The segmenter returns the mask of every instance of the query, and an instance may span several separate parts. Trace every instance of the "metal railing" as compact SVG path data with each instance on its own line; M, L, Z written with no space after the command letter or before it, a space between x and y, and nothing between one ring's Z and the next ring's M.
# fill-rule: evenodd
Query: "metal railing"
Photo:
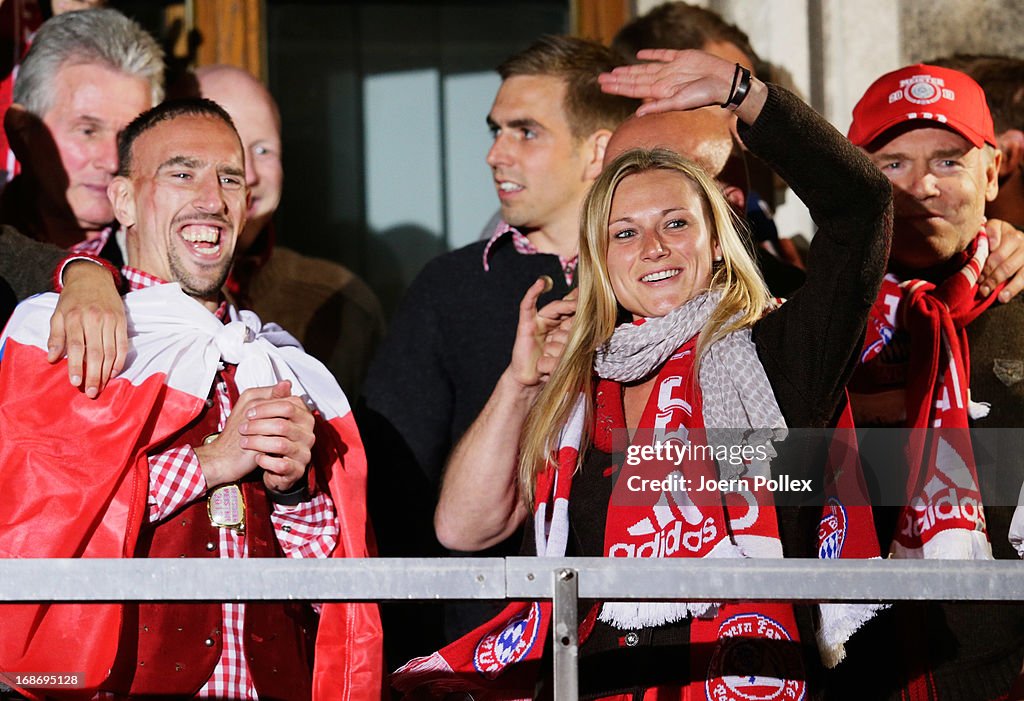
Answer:
M617 600L860 602L932 600L986 602L1024 600L1024 564L1012 561L911 560L686 559L516 558L291 560L287 559L134 559L0 560L0 602L227 601L307 600L320 602L357 601L506 599L514 600L549 599L553 601L552 624L555 698L561 701L576 701L578 688L577 599Z

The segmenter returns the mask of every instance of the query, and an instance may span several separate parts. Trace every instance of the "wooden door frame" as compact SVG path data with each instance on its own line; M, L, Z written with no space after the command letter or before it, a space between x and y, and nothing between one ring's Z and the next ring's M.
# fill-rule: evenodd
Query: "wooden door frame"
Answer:
M577 36L595 40L608 45L617 32L624 24L635 16L635 3L630 0L571 0L570 6L571 18L571 33Z
M186 12L190 11L193 29L198 32L199 39L195 62L197 67L215 64L227 64L244 69L265 82L267 77L266 44L266 13L264 0L186 0Z

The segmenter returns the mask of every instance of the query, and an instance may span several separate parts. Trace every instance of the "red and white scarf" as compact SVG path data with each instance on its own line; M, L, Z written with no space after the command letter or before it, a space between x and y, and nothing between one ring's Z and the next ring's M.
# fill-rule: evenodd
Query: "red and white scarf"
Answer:
M818 559L880 559L880 552L869 494L864 479L851 407L846 400L831 437L824 481L825 499L817 535ZM829 669L837 666L846 656L845 644L854 633L888 604L848 603L824 603L818 605L819 621L816 633L818 649L823 662Z
M786 427L750 339L750 329L735 332L712 346L702 360L699 384L693 376L695 338L721 297L716 291L697 298L663 318L621 327L604 355L628 356L616 380L639 379L661 366L640 424L650 430L636 432L632 444L654 440L667 444L712 447L717 457L730 436L753 451ZM765 459L716 463L704 457L673 465L647 463L632 476L623 465L610 501L605 528L606 556L714 557L782 557L771 493L766 489L696 492L700 485L728 476L752 481L755 475L769 475L768 459L775 454L768 449ZM681 698L741 699L768 692L770 698L802 699L806 691L793 606L786 604L633 603L613 602L602 605L600 617L616 627L631 628L663 624L691 616L691 686L672 690ZM428 688L430 692L469 691L479 697L527 698L532 694L552 616L548 601L510 604L498 617L430 657L414 659L395 673L392 684L400 691ZM561 433L555 459L537 478L534 521L538 556L563 557L568 537L568 503L583 431L586 406L580 397ZM615 439L625 434L620 385L606 378L598 385L593 436L595 447L610 454L616 451ZM629 493L630 477L658 480L673 476L690 481L686 488ZM623 328L627 334L660 339L654 352L647 342L621 338ZM615 374L598 355L598 374ZM590 615L579 634L585 640L594 619ZM739 669L737 659L752 663Z
M970 392L970 362L966 327L995 300L995 292L986 299L978 299L978 279L989 252L988 238L982 231L972 244L964 267L938 285L922 280L902 280L887 274L870 318L865 347L851 390L860 416L864 406L881 421L894 416L872 410L902 396L905 415L898 417L910 431L906 452L908 471L906 498L891 548L894 558L992 559L969 430L969 420L985 417L989 406L971 401ZM899 337L910 338L905 388L886 382L888 354L900 356Z

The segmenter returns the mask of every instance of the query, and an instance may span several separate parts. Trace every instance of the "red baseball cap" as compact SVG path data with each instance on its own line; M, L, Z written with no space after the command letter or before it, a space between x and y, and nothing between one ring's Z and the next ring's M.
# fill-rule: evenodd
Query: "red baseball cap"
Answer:
M853 120L847 137L854 145L865 147L886 131L904 122L915 120L929 120L941 123L961 135L979 149L985 143L996 145L993 122L982 88L966 74L951 69L917 63L883 75L870 86L853 110Z

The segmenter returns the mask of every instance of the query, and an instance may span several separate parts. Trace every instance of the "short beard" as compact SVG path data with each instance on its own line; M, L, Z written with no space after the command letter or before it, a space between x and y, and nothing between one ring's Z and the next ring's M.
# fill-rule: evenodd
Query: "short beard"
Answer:
M173 282L178 282L185 293L192 297L205 300L214 300L220 297L222 287L228 276L231 263L225 263L219 271L214 281L194 277L189 271L185 270L176 256L172 255L169 259L169 266Z

